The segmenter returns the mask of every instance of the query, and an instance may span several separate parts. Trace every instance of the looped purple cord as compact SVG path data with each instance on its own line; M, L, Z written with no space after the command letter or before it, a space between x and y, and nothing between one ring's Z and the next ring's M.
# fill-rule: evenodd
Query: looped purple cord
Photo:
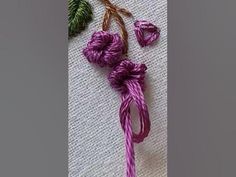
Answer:
M134 29L136 36L137 40L141 47L147 46L151 44L158 39L159 39L160 33L160 29L153 24L144 20L139 20L134 23L135 28Z
M135 64L128 60L124 60L117 66L113 70L110 74L108 78L112 87L121 92L122 102L120 108L120 119L121 125L125 134L126 142L125 146L126 148L126 161L127 165L126 174L127 177L135 177L135 166L134 151L133 142L138 143L142 142L146 136L147 137L150 130L150 123L148 109L144 99L143 90L144 92L144 82L145 72L147 68L145 64ZM133 101L137 107L139 111L140 125L140 133L136 134L132 131L131 120L130 110L130 106Z
M122 54L124 49L124 45L119 35L117 34L111 34L105 31L100 31L93 34L91 39L83 51L83 53L89 62L98 64L100 67L106 66L113 67L113 69L109 75L108 78L112 87L121 92L122 103L121 103L119 115L120 115L120 122L125 135L126 159L126 177L135 177L135 168L134 147L133 143L139 143L143 141L145 137L147 137L150 130L150 122L149 117L148 108L145 102L143 93L144 89L144 83L145 73L147 69L146 64L136 64L127 59L122 59ZM137 107L139 111L140 126L140 130L138 134L134 133L132 130L132 125L130 111L131 113L130 106L133 102Z
M112 34L105 31L98 31L100 32L95 32L92 36L91 40L88 42L87 46L83 51L83 53L88 60L89 62L97 64L102 67L107 66L112 67L114 66L122 60L122 56L124 48L124 46L123 42L121 38L118 34Z

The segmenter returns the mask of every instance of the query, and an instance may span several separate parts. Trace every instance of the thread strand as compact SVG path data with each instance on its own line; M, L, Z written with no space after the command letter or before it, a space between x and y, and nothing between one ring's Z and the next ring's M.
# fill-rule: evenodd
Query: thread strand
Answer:
M127 32L125 24L122 17L119 14L119 13L125 16L130 17L133 15L127 10L123 8L117 7L119 6L114 5L108 0L99 0L104 4L106 8L106 13L105 11L103 22L102 28L105 32L106 31L108 30L110 26L111 19L112 15L114 19L118 25L120 29L121 36L123 40L124 44L124 52L122 52L126 55L128 51L128 32Z
M125 138L126 142L125 146L126 150L126 176L129 177L135 177L135 160L134 151L134 147L132 139L133 134L132 136L133 131L132 133L131 123L131 119L130 115L126 115L128 116L125 119Z
M110 74L108 78L112 87L121 92L122 103L121 103L119 117L120 115L120 122L125 135L126 142L125 146L126 152L126 177L135 177L135 165L134 150L133 143L139 143L143 141L148 135L150 130L150 122L149 117L148 108L145 102L143 92L145 88L144 85L144 78L145 72L147 68L144 64L135 64L128 60L124 60L114 68ZM136 134L132 131L131 120L130 107L133 102L135 104L139 112L140 129L138 134Z

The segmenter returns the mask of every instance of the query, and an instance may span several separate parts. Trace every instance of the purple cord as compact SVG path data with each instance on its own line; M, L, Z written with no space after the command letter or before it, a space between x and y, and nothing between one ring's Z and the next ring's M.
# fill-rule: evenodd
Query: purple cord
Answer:
M147 46L151 44L155 41L159 39L160 33L160 29L151 23L144 20L139 20L134 23L135 28L134 29L137 40L141 47L143 47Z
M136 64L127 59L123 59L121 56L123 51L124 46L118 34L111 34L103 31L94 33L91 40L83 51L85 56L89 62L95 63L102 67L107 66L112 67L112 70L109 75L108 79L112 87L121 93L121 97L122 101L119 114L120 116L120 122L125 135L126 159L126 177L135 177L135 168L134 147L133 143L139 143L143 141L145 137L147 137L150 130L150 122L149 117L148 108L145 102L143 92L145 90L144 86L145 71L146 73L147 68L145 64ZM139 111L140 127L140 132L137 134L132 131L132 125L130 111L131 113L130 106L133 102L137 107Z
M131 124L131 119L130 115L126 117L125 122L125 140L126 160L126 176L129 177L135 177L136 172L135 171L135 160L134 151L134 147L132 139L133 134Z
M150 123L148 109L144 99L143 90L144 92L144 80L145 72L147 68L144 64L135 64L130 61L126 59L122 62L117 66L116 66L110 74L108 78L112 87L121 92L122 102L120 108L120 122L125 134L126 142L125 146L126 148L126 161L127 165L126 174L127 177L135 177L135 164L134 151L133 142L138 143L142 142L146 136L147 137L150 130ZM131 123L130 106L133 101L137 107L139 111L140 123L140 132L136 135L132 130Z
M146 136L147 138L150 128L150 123L147 105L146 104L144 100L144 97L143 92L145 88L144 87L144 83L145 73L147 68L145 64L135 64L133 63L129 60L125 59L125 60L121 62L118 66L117 65L109 75L108 78L112 87L117 90L121 92L122 100L121 106L120 109L120 121L123 129L125 132L125 126L126 118L130 116L130 106L133 101L137 107L139 111L140 121L140 132L137 134L133 133L132 139L135 143L139 143L143 141Z

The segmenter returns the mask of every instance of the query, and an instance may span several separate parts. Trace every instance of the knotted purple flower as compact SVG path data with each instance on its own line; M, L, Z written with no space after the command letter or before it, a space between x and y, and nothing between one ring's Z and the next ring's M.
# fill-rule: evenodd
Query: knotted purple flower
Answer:
M143 91L144 89L144 81L145 73L147 68L145 64L137 64L133 63L129 60L124 60L117 66L113 69L113 71L109 74L108 78L112 87L119 91L120 91L123 93L127 91L127 85L129 81L133 81L137 82L140 86Z
M95 32L92 36L91 40L88 42L87 46L83 51L83 53L88 60L89 62L97 64L102 67L105 66L113 67L114 66L122 60L122 57L124 46L123 42L121 38L118 34L113 34L109 33L106 31L98 31L100 32Z
M136 36L137 39L141 47L147 46L151 44L158 39L159 39L160 33L160 29L151 23L144 20L140 20L142 21L136 21L134 24L135 28L134 29Z

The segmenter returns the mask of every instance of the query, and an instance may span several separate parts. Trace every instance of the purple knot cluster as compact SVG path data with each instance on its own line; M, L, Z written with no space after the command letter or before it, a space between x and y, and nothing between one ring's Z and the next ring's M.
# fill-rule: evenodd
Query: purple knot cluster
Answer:
M123 42L121 38L118 34L111 34L105 31L98 31L100 32L95 32L92 36L91 40L88 42L87 46L83 51L83 53L88 60L89 62L97 64L102 67L107 66L112 67L114 66L122 60L122 56L124 48L124 46Z
M108 76L108 79L112 87L121 93L122 101L120 109L120 121L123 129L125 133L129 134L129 140L134 142L139 143L143 141L145 137L147 137L150 130L150 123L147 105L144 100L143 92L145 88L144 79L147 68L145 64L138 64L134 63L128 59L122 57L123 51L123 43L121 39L118 34L111 34L105 31L101 31L93 34L92 38L89 42L87 46L83 51L84 55L85 55L89 62L95 63L101 66L107 66L112 67L112 69ZM125 127L128 123L125 121L130 121L130 106L133 101L139 110L140 124L140 131L137 135L133 132L131 127L129 127L131 131L130 133Z
M124 59L120 64L115 67L109 75L108 78L112 87L117 90L122 92L123 93L127 91L127 81L133 80L138 82L142 90L144 91L144 83L145 73L147 69L146 65L144 64L136 64L130 61L130 60Z
M121 96L122 100L119 113L120 117L120 122L125 135L126 143L125 142L126 150L126 158L127 164L126 177L134 177L135 173L134 150L133 143L139 143L143 141L148 135L150 130L150 121L149 117L148 108L145 102L143 91L144 91L144 83L145 73L147 69L146 64L136 64L127 59L122 57L124 50L124 44L121 38L118 34L111 34L105 31L100 31L93 34L91 39L88 43L86 48L83 51L83 53L89 62L97 64L102 67L107 66L112 67L112 71L110 73L108 77L110 83L113 88L121 92ZM132 103L135 103L139 113L140 129L138 134L133 132L131 124L132 124L131 120L130 107ZM146 45L158 37L154 34L148 41L143 44Z
M160 35L160 29L158 27L151 23L144 20L139 20L134 23L135 28L134 29L137 40L141 47L144 47L150 45L155 41L159 39Z
M91 40L88 42L87 46L83 51L83 53L89 62L97 64L102 67L107 66L114 68L109 75L108 78L112 87L121 92L124 93L127 91L127 81L133 80L137 82L140 86L143 91L144 89L144 81L145 73L147 68L145 64L136 64L127 59L122 57L124 46L123 42L121 38L118 34L112 34L106 31L98 31L100 32L95 32L92 36Z

